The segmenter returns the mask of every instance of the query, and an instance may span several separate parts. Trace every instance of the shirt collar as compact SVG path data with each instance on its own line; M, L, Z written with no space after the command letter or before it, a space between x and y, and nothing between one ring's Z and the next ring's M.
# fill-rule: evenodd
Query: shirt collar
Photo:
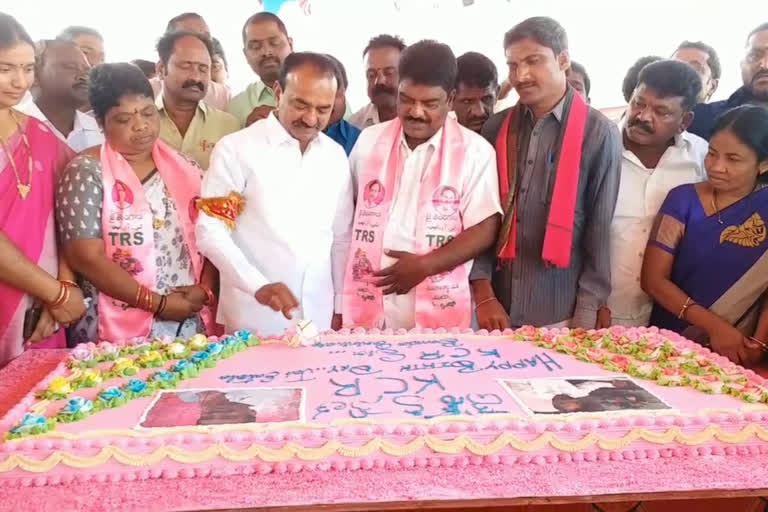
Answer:
M251 84L252 90L256 99L259 103L263 102L265 96L274 97L274 91L269 87L261 80L259 80Z
M73 131L83 130L81 131L102 131L98 124L95 118L85 113L76 110L75 119Z
M264 119L267 124L267 137L269 140L270 144L277 145L288 144L286 143L295 144L298 148L299 142L284 127L277 117L275 110ZM321 134L318 134L310 143L308 147L318 144L321 138Z
M433 150L437 150L440 144L441 139L443 130L442 126L432 137L412 150L408 145L405 137L403 129L401 127L400 139L401 137L401 145L406 151L409 154L423 148L427 149L432 148Z
M553 108L549 113L544 116L553 115L558 122L561 122L562 120L564 109L564 105L567 93ZM532 110L526 104L525 109L525 116L528 117L530 116L530 121L534 119Z
M164 102L163 100L164 96L164 92L157 95L155 102L156 106L160 112L164 112ZM204 121L207 118L208 108L203 100L199 101L197 106L197 110L203 114Z

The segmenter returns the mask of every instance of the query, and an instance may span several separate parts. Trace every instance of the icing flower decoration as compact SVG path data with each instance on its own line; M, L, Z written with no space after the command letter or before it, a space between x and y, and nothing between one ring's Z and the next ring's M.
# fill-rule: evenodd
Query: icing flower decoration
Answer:
M523 326L518 329L515 332L520 335L527 339L534 338L538 335L538 331L535 327L531 326Z
M158 367L162 365L164 361L162 355L157 351L150 351L143 354L138 358L137 363L141 366L145 368L151 368Z
M126 386L128 390L134 393L140 393L147 389L147 385L144 381L137 379L131 379Z
M49 383L48 387L48 391L54 394L64 395L68 393L72 392L72 388L69 382L66 378L62 377L56 377Z
M157 381L166 381L173 380L175 376L171 373L167 371L161 371L154 373L152 376L152 380Z
M98 369L86 369L78 379L78 383L83 387L93 387L98 385L102 383L103 379L101 373Z
M127 358L118 358L114 363L111 369L112 373L122 376L132 376L138 374L138 369L132 360Z
M623 372L626 372L629 366L630 362L629 358L625 356L621 355L614 355L614 356L607 358L604 364L606 364L610 369L615 367L616 368Z
M13 434L33 433L32 430L37 429L43 431L47 430L47 420L44 416L30 413L26 413L22 418L17 426L9 430Z
M125 398L123 391L116 387L111 387L101 391L99 394L99 399L104 402L111 402L118 399Z
M169 336L163 336L156 338L155 341L158 345L162 346L166 346L170 345L175 342L175 339Z
M559 346L559 350L569 354L573 354L577 352L580 347L579 343L576 339L565 338Z
M191 359L193 363L198 364L202 363L207 360L210 356L211 355L207 352L199 352L195 354L194 354Z
M218 343L210 343L207 347L206 351L207 351L209 355L213 356L217 355L221 353L224 347L222 344L217 342Z
M555 349L558 343L556 338L554 336L547 334L549 335L545 335L539 340L538 345L544 348L551 349Z
M91 362L94 358L94 352L93 347L88 344L79 344L72 349L71 356L74 360L82 362Z
M185 371L191 367L192 365L189 360L180 360L175 363L172 367L172 371L179 373L181 373Z
M246 330L239 330L234 333L236 337L240 339L241 341L246 342L252 337L252 333L250 331Z
M100 343L97 347L98 353L102 358L109 359L114 359L119 355L120 351L119 347L109 342L104 341Z
M65 406L61 411L62 414L69 415L74 415L78 413L87 413L93 410L93 402L89 400L82 397L74 397L69 400Z
M189 341L189 347L194 350L205 350L208 344L208 341L205 335L199 334L195 334Z
M178 342L174 342L169 345L166 349L169 354L174 355L182 355L187 351L187 347L183 344Z
M238 338L233 336L226 336L223 340L224 345L228 347L232 347L242 342L243 341Z
M145 342L147 338L139 337L134 337L127 340L126 340L125 344L128 346L136 346L141 344Z
M666 367L661 370L660 374L657 378L657 382L661 385L668 386L679 386L684 385L687 380L687 374L683 369L674 367Z
M132 352L137 353L145 353L151 350L152 347L150 343L145 342L134 346Z

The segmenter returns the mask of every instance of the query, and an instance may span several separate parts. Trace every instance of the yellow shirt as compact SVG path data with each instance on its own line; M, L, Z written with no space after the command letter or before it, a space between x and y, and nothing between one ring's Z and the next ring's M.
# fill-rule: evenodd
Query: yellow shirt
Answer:
M160 113L160 139L197 162L203 170L207 170L211 153L216 143L223 137L240 129L240 124L234 116L208 105L201 100L193 118L184 136L183 137L173 121L164 109L163 94L157 96L156 104Z

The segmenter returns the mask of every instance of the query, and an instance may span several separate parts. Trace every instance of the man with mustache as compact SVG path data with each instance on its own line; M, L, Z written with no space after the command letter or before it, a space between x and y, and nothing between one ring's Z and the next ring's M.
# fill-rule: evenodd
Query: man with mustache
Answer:
M350 123L362 130L370 126L392 120L397 116L397 89L399 81L398 72L398 64L401 54L405 48L405 44L400 37L382 34L371 39L363 52L365 63L368 96L371 102L349 118Z
M493 112L499 88L497 70L492 61L482 54L475 52L468 52L457 58L457 70L456 97L454 103L454 109L458 122L463 126L479 134L483 125Z
M619 194L611 227L611 269L612 291L608 301L614 324L632 327L649 325L653 301L642 291L640 279L645 247L657 213L670 190L679 185L701 181L706 178L704 160L708 151L708 143L701 138L686 131L694 116L692 110L696 104L702 88L701 81L696 71L690 65L674 60L662 60L646 65L640 73L637 86L631 98L626 116L622 122L623 149Z
M221 138L239 129L240 125L234 117L204 102L204 98L210 83L211 57L213 50L211 40L206 36L196 32L168 32L158 41L157 50L159 55L158 72L163 85L161 94L157 95L156 102L160 115L160 139L197 162L202 169L207 170L209 163L209 159L214 146Z
M455 56L448 46L434 41L422 41L404 49L398 65L399 82L396 119L364 129L350 157L350 163L357 190L357 205L350 255L344 282L343 317L344 325L371 328L409 328L470 327L473 313L468 278L473 259L492 245L499 225L500 204L493 148L481 137L448 115L454 103L457 68ZM361 254L368 259L375 272L371 275L359 272Z
M211 37L209 27L203 18L199 14L192 12L186 12L172 18L168 23L166 27L166 33L178 31L186 31L201 34L209 38ZM212 79L209 83L204 100L208 104L220 110L226 110L229 104L231 97L231 92L228 86L216 83ZM162 83L160 77L156 77L150 78L150 82L156 97L161 93Z
M321 330L341 327L340 308L344 269L348 253L353 206L352 180L346 155L342 147L323 133L333 109L337 87L334 64L324 55L298 52L286 57L275 87L277 109L265 118L221 140L214 151L210 169L204 178L201 203L220 206L199 216L196 230L198 247L221 272L219 320L229 332L240 329L250 329L265 335L282 335L292 320L309 319Z
M282 64L285 59L293 50L293 41L288 35L285 25L279 17L269 12L260 12L251 16L246 22L242 30L243 52L252 70L259 76L259 80L248 86L244 91L233 98L227 110L236 117L242 126L249 126L256 121L266 118L276 107L276 96L274 92L274 86L279 78Z
M741 63L743 85L726 100L710 103L700 103L694 110L695 118L689 129L690 132L709 140L717 118L726 111L741 105L752 104L768 107L768 23L763 23L750 32L747 38L744 57Z
M566 32L558 22L548 17L534 17L523 21L505 34L504 45L510 81L520 97L518 105L492 116L485 124L482 134L496 146L501 200L506 210L495 248L476 262L471 277L479 327L485 329L501 329L511 326L533 325L543 326L608 327L612 322L607 304L610 288L610 227L619 186L621 145L617 127L585 102L567 82L567 71L571 65Z
M101 144L105 139L95 119L79 110L88 103L88 74L91 67L82 51L73 42L54 40L39 42L35 76L36 82L33 95L34 101L27 103L19 109L25 113L42 121L63 141L75 152L79 152L90 147Z

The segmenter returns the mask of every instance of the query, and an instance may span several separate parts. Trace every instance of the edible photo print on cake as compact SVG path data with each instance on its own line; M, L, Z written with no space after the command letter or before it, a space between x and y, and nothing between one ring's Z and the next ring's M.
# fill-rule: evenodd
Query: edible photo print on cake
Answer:
M647 412L673 409L661 399L628 377L618 376L613 378L596 377L539 378L514 380L510 379L499 379L500 383L529 415L560 415L641 411Z
M167 390L161 391L147 408L139 423L138 428L142 429L199 426L242 424L254 423L259 424L293 422L304 422L305 389L301 388L251 388L249 389L209 389Z

